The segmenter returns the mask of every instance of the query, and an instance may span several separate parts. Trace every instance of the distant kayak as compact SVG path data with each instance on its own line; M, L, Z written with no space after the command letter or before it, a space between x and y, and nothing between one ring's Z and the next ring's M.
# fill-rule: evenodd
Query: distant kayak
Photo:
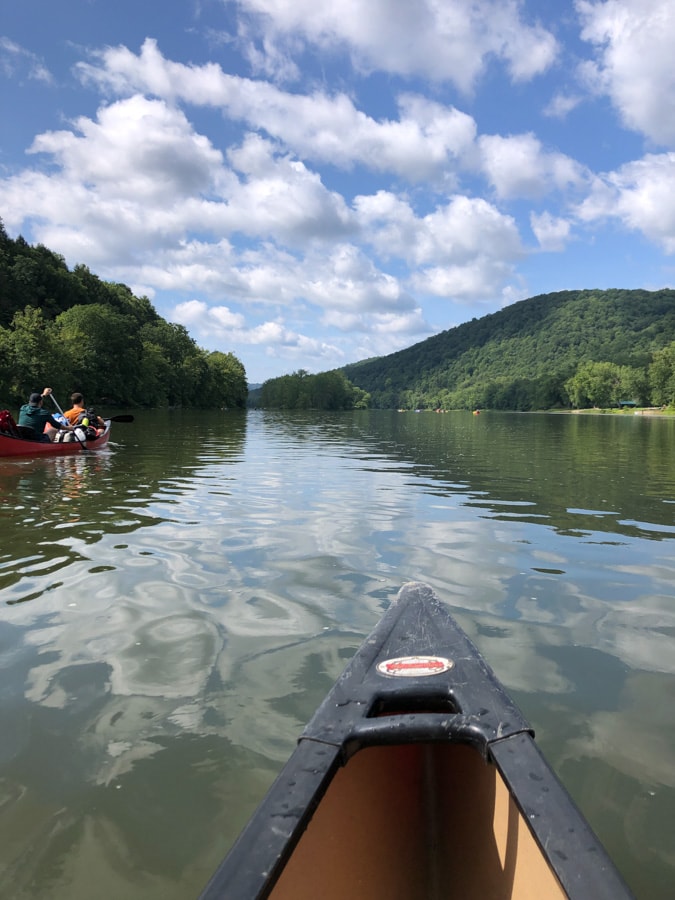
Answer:
M0 457L41 457L54 455L59 456L76 454L81 453L85 450L99 450L108 443L111 427L111 420L106 418L104 432L93 440L86 440L82 441L75 439L70 442L44 442L11 435L0 431Z
M202 894L202 900L390 900L394 898L534 900L624 900L632 896L602 845L538 749L531 728L478 651L428 585L411 582L403 586L397 598L343 672L300 737L297 748Z

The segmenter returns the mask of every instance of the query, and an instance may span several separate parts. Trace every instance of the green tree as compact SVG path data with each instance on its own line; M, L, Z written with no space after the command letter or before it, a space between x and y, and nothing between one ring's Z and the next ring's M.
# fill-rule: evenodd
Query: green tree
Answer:
M667 405L675 405L675 340L661 349L654 352L651 364L648 370L648 380L651 391L652 404L660 406Z
M27 306L24 311L15 313L10 328L2 334L2 344L6 355L4 368L6 380L3 385L2 393L12 402L25 402L27 393L50 386L57 390L59 383L54 383L54 374L57 370L59 354L52 330L41 311L33 307Z
M75 306L57 316L55 324L65 366L70 373L74 388L82 390L86 397L97 398L108 398L120 404L135 404L143 397L142 372L142 343L133 318L119 313L104 304L92 304L85 306Z
M482 405L486 390L498 399L502 408L538 409L569 404L564 385L582 364L601 361L636 370L646 368L652 353L675 339L675 291L595 291L581 290L542 295L510 305L496 313L468 322L391 355L346 366L343 370L352 383L369 392L375 406L433 405L442 397L444 408L472 406L471 398Z
M649 380L648 369L626 366L622 366L620 374L621 392L622 395L620 399L630 400L634 400L638 406L648 406L651 402L651 390Z
M169 405L169 386L173 383L175 376L175 370L165 354L162 347L151 341L142 341L142 365L141 376L143 387L143 404L152 407L165 407Z
M220 406L245 408L248 391L245 368L239 359L233 354L215 351L208 354L206 358L210 373L209 398L218 397Z
M617 405L621 395L622 381L621 367L613 363L607 362L588 362L579 366L575 375L566 382L565 386L573 406L578 408L589 407L607 407Z
M183 326L163 321L146 296L136 297L126 285L104 281L80 264L71 273L62 257L41 245L31 246L21 237L10 239L0 219L0 396L5 404L24 402L26 393L49 384L58 398L80 388L88 398L107 398L119 403L149 405L211 405L210 391L216 383L225 392L227 403L241 404L246 394L245 372L236 357L226 354L219 360L197 346Z
M259 405L264 408L338 410L368 407L370 398L367 392L355 387L345 376L343 372L335 370L310 376L305 370L299 370L293 374L266 381L262 386L260 394Z

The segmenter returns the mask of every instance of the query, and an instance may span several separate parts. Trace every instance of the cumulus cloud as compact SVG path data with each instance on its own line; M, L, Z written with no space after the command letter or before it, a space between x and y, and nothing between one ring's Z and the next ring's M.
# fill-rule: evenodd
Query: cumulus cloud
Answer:
M318 174L309 170L302 161L288 157L275 157L272 146L256 136L249 135L242 146L228 153L231 163L244 177L233 192L230 199L237 219L230 226L249 234L279 236L290 242L340 237L353 229L350 213L342 197L338 194L327 190Z
M598 175L533 132L479 134L478 123L490 120L468 92L463 99L476 118L451 103L447 82L469 92L476 88L489 60L492 71L521 83L550 68L559 49L551 34L528 17L525 5L515 0L421 0L417 5L384 0L351 0L339 5L313 0L232 0L241 30L228 47L248 45L259 71L294 77L293 60L320 50L344 79L325 80L342 88L329 90L308 76L302 90L286 90L269 80L232 74L216 62L185 63L166 58L151 37L135 52L123 46L101 49L75 68L82 84L102 97L96 115L82 115L34 138L27 167L0 181L0 206L5 224L16 232L30 224L31 237L112 280L123 280L151 296L166 294L173 313L201 339L228 346L261 347L272 353L335 362L346 355L385 353L421 338L448 325L446 308L465 318L476 304L499 304L526 296L526 279L516 268L528 253L519 230L533 234L541 252L560 252L570 241L574 224L592 225L613 218L675 253L675 218L672 207L673 160L657 153ZM644 134L655 134L655 118L627 88L634 73L637 94L659 76L662 53L643 63L619 25L636 26L638 49L659 20L668 34L672 15L654 0L647 3L645 21L637 22L635 0L578 1L584 39L598 56L590 74L595 90L607 93L632 121L645 114ZM580 98L560 91L546 105L540 92L536 106L551 142ZM385 104L375 103L359 76L369 70L393 76ZM20 58L16 47L0 44L0 60ZM432 91L413 75L436 80ZM359 68L344 67L349 57Z
M117 93L140 91L156 94L168 103L179 102L219 107L227 115L257 130L263 129L272 140L281 144L289 153L310 163L325 164L348 170L359 164L373 171L400 176L413 183L435 181L447 191L457 187L463 175L478 165L501 198L540 197L548 191L580 184L585 176L582 167L566 154L547 151L532 133L512 136L486 135L477 138L476 122L468 113L411 92L398 95L399 119L376 120L356 107L352 99L343 94L286 92L266 82L229 75L212 62L202 67L178 64L164 58L154 40L146 40L137 56L124 47L109 48L98 55L97 64L81 64L81 77ZM252 156L256 144L252 137L246 143Z
M514 261L522 252L518 229L514 219L483 199L458 195L429 214L418 217L408 202L388 192L380 191L376 195L355 198L355 207L369 240L381 255L401 256L412 266L439 266L459 272L464 267L471 268L479 258L483 264L488 258ZM485 293L490 290L492 279L486 278L484 284ZM441 281L435 278L435 285L440 285ZM432 293L442 293L437 287Z
M412 286L421 293L448 298L456 302L492 300L499 296L504 283L512 274L514 268L507 262L488 255L479 255L466 264L461 266L452 264L441 267L437 266L416 271L412 278Z
M481 162L487 177L500 198L512 198L516 197L537 198L553 190L563 190L582 185L586 177L583 167L573 159L559 152L549 152L544 149L539 139L531 133L512 136L486 135L480 137L478 141Z
M253 136L229 154L230 167L209 140L194 131L183 112L162 102L136 96L100 108L96 120L80 117L70 130L44 133L36 138L29 152L48 155L58 168L47 172L28 170L0 184L0 194L7 224L19 226L22 219L36 215L35 236L49 246L58 246L67 256L98 264L114 260L122 265L146 250L178 245L188 231L224 237L235 232L291 242L332 237L350 230L350 214L341 196L326 190L319 176L297 160L275 156L270 145Z
M505 281L512 277L514 264L524 253L516 221L482 198L471 198L461 195L453 196L449 202L422 216L417 216L408 202L386 191L372 196L356 198L355 205L368 239L380 255L405 259L411 268L410 289L415 294L442 297L454 301L478 301L493 299L501 294Z
M376 69L407 76L421 75L436 81L450 81L464 92L472 90L491 56L503 62L513 81L527 80L545 71L554 61L558 48L554 36L539 24L526 21L522 2L515 0L419 0L415 3L395 3L390 0L351 0L341 3L295 0L291 3L278 0L229 0L243 12L256 16L263 36L262 43L257 49L257 59L269 57L271 47L276 61L287 59L287 41L295 45L300 38L320 52L347 52L355 66L363 70Z
M530 216L531 227L541 249L545 251L562 251L565 247L570 236L571 224L569 220L554 216L546 211L540 214L532 212Z
M585 65L583 71L590 85L599 93L608 95L626 126L645 135L656 143L671 147L675 144L675 73L672 51L675 40L675 6L671 0L606 0L602 2L576 0L576 7L583 25L581 36L597 50L599 57Z
M28 152L49 159L50 166L25 170L0 183L0 200L6 224L20 228L23 221L32 219L35 238L48 246L56 248L68 258L94 266L129 265L145 253L176 244L189 228L197 230L214 218L212 194L225 191L226 174L221 153L205 137L196 133L183 113L160 102L136 96L99 109L96 120L80 116L69 130L42 133L34 141Z
M580 219L586 222L593 222L603 219L616 218L628 229L639 231L651 240L662 246L667 253L675 253L675 152L657 155L647 155L642 159L626 164L615 171L596 178L589 196L578 206L577 213Z
M214 333L224 340L242 345L263 347L271 355L292 359L304 360L305 364L329 367L340 365L344 358L344 353L337 345L299 333L287 327L280 321L267 321L251 327L247 327L243 316L233 312L226 306L210 306L198 299L175 305L172 311L172 320L176 321L202 337Z
M224 331L235 328L241 330L245 323L243 315L232 312L227 306L218 306L208 307L205 302L194 299L174 306L174 312L175 320L188 328L194 327L203 328L204 322L208 321L220 331Z
M161 202L163 198L187 197L208 190L213 180L213 171L222 165L222 154L202 135L196 133L182 112L161 102L136 95L126 100L99 108L96 121L83 116L75 120L72 130L44 133L36 138L29 152L50 154L55 162L60 166L64 176L72 181L94 185L100 194L143 201Z
M241 121L283 143L287 149L304 159L348 169L359 163L379 172L393 172L414 182L447 175L447 170L469 150L475 137L476 126L472 117L456 109L411 93L402 94L398 100L400 119L378 121L358 109L347 95L317 92L306 94L286 92L269 83L227 74L216 64L197 66L178 64L164 58L154 40L147 38L137 56L125 47L108 48L96 55L96 63L79 64L82 80L119 95L137 92L150 93L171 103L180 102L220 108L227 116Z
M322 274L319 278L318 266L310 273L310 280L303 295L323 308L325 320L344 329L348 328L349 315L358 313L364 316L372 314L408 314L416 305L415 301L396 278L380 270L362 250L353 245L341 245L334 248L328 257L321 260Z

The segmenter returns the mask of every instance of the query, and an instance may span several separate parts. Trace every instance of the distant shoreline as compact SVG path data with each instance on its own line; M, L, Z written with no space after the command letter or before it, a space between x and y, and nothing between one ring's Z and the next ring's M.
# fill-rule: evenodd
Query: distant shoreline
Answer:
M669 418L675 417L675 409L659 407L649 407L647 408L632 408L628 409L606 408L577 409L569 410L547 410L541 411L553 414L576 415L605 415L634 416L643 416Z

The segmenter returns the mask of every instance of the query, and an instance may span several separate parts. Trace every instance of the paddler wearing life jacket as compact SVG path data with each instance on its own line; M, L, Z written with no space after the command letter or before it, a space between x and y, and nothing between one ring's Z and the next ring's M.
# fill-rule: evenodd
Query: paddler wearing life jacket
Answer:
M90 427L96 430L96 435L99 435L105 428L105 421L99 416L98 416L93 408L86 408L83 394L76 392L71 395L72 408L63 412L70 425L80 425L84 427Z

